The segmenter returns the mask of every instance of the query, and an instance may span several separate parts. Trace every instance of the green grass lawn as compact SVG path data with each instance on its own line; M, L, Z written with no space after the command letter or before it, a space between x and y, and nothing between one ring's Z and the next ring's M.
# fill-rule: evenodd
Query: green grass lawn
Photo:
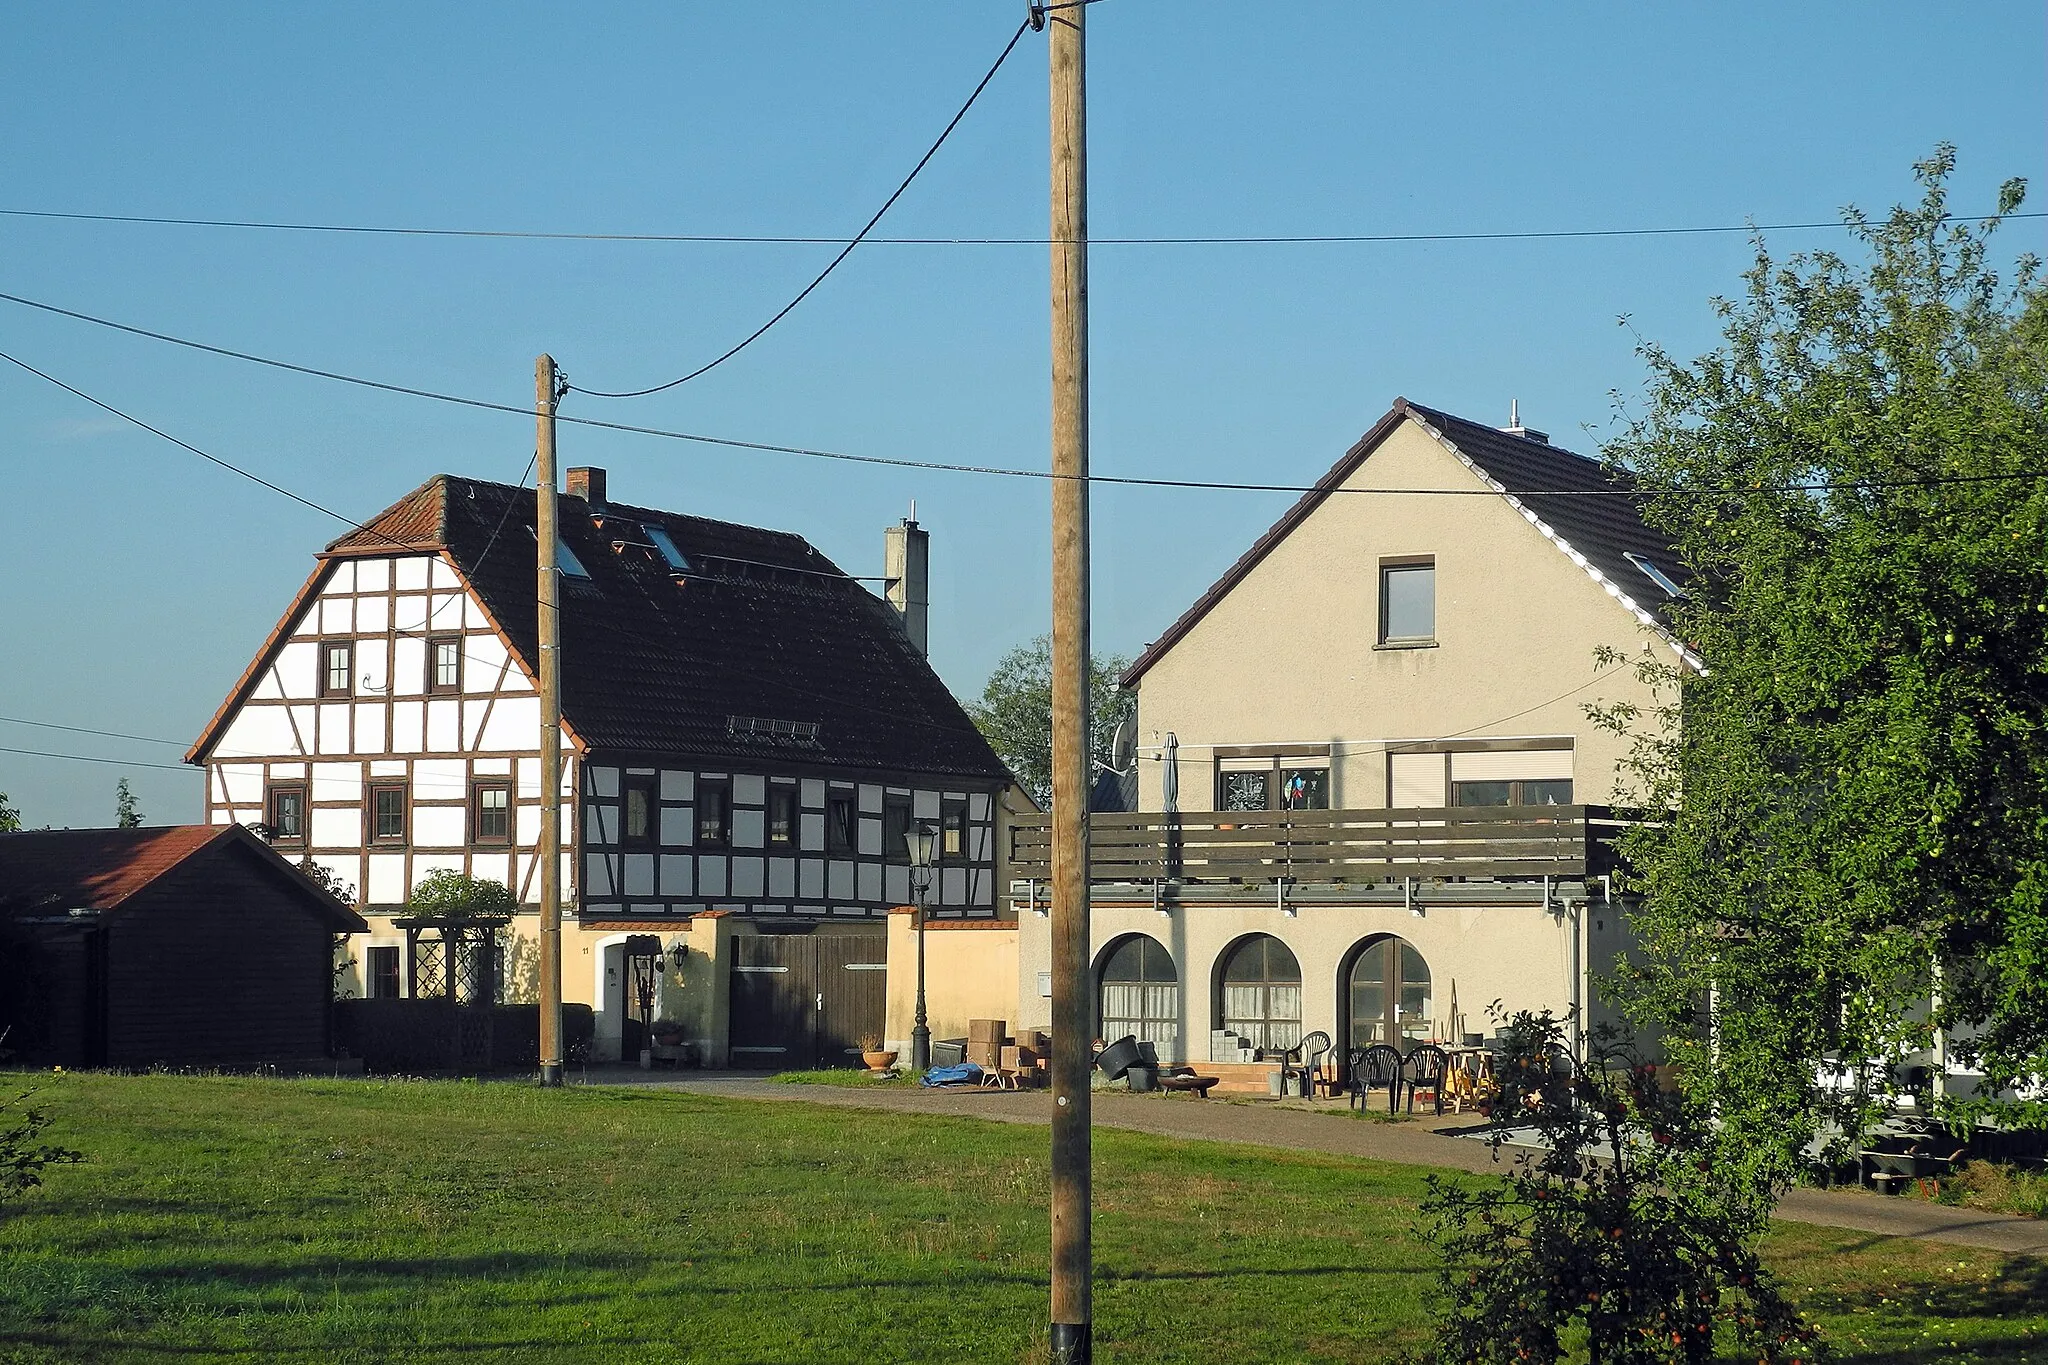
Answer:
M87 1151L90 1164L52 1170L47 1188L0 1213L0 1361L608 1361L1026 1361L1043 1357L1046 1137L1042 1130L986 1122L627 1090L542 1091L511 1084L74 1076L55 1080L38 1101L59 1120L51 1136ZM1422 1342L1430 1258L1409 1230L1422 1175L1412 1168L1100 1130L1096 1140L1097 1335L1105 1361L1383 1360L1398 1345ZM1773 1239L1772 1258L1830 1330L1847 1361L2048 1362L2048 1267L1962 1249L1788 1225Z

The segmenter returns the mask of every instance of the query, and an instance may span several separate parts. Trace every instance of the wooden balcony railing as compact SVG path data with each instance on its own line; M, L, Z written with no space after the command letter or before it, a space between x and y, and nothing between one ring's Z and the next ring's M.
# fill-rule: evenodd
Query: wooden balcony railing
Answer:
M1413 878L1507 879L1584 876L1607 870L1605 841L1621 827L1607 808L1583 806L1524 806L1348 810L1098 813L1091 816L1091 880L1099 882L1275 882L1367 884ZM1050 816L1032 814L1013 823L1009 877L1043 880L1050 876Z

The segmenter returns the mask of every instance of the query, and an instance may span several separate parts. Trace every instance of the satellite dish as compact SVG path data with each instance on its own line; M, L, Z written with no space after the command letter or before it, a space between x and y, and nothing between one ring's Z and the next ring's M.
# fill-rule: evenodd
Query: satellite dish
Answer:
M1120 774L1130 770L1136 759L1137 731L1137 720L1135 715L1127 715L1118 725L1112 740L1111 767Z

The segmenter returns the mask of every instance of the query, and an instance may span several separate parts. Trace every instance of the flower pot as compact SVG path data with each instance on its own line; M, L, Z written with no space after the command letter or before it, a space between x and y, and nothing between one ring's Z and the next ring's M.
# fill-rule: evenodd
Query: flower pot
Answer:
M865 1051L861 1054L864 1065L872 1072L881 1073L889 1071L894 1065L898 1057L898 1052L891 1050L885 1051Z

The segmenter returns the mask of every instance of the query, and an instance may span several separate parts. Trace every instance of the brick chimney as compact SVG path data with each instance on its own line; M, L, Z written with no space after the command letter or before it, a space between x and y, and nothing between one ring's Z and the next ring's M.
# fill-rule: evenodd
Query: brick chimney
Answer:
M569 495L582 499L594 509L606 506L606 470L600 467L573 467L566 471L565 491Z
M929 591L929 537L915 519L915 505L913 501L909 518L885 530L885 596L910 641L921 654L927 653L927 638Z

